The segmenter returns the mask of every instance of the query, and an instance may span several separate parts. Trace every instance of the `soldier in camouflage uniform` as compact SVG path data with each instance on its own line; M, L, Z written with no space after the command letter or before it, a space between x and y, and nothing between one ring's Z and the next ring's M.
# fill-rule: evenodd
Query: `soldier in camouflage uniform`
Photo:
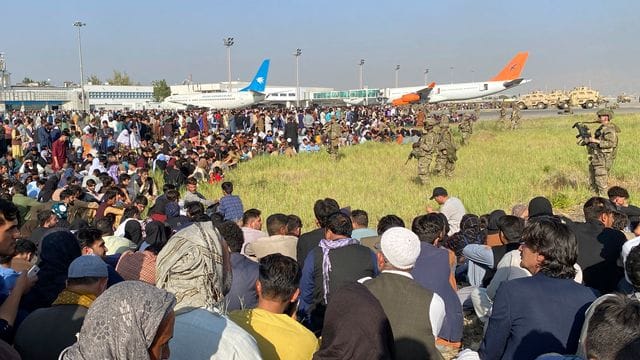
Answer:
M481 109L480 108L480 104L476 103L474 107L474 111L473 116L474 114L474 120L478 120L480 116Z
M432 161L437 135L434 131L434 126L435 122L431 119L427 119L422 135L418 142L414 143L410 158L415 157L418 161L418 176L422 184L427 184L429 177L429 169Z
M451 176L455 168L455 161L457 161L456 149L452 134L450 130L448 121L444 117L440 125L440 129L438 139L436 146L437 151L434 172L437 176L443 174L448 177Z
M602 109L597 112L598 119L601 125L595 132L595 133L589 140L587 146L589 158L589 163L590 185L593 191L599 196L603 196L606 192L608 185L608 177L617 153L618 138L619 128L610 121L613 119L613 111L609 109Z
M464 117L458 126L460 132L462 136L462 140L461 144L464 145L468 144L469 140L470 137L473 131L472 118L473 115L469 115Z
M329 152L330 156L333 160L338 160L338 153L340 140L342 133L342 129L335 115L332 115L331 119L327 127L328 140L328 144L327 151Z
M504 101L503 100L500 104L499 111L499 123L501 126L505 126L506 122L506 106Z
M519 127L520 119L521 119L520 114L520 110L515 101L512 105L512 109L511 116L510 121L511 119L511 130L515 130Z

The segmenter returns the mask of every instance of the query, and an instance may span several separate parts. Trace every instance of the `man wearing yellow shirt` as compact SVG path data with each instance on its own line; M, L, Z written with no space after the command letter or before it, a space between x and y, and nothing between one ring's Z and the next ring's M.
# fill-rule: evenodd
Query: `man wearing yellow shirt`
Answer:
M298 290L301 274L299 266L295 260L278 253L266 256L260 260L259 277L256 283L256 291L258 295L258 304L256 309L239 310L231 312L229 316L233 321L253 336L256 340L264 360L279 359L311 359L314 352L318 349L319 343L314 334L292 318L300 291Z

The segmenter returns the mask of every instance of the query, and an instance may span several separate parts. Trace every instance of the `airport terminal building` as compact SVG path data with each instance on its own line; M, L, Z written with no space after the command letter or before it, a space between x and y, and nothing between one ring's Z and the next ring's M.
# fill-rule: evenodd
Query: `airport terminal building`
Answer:
M77 110L83 108L82 99L82 89L78 86L65 87L45 86L32 86L18 85L0 88L0 111L49 110ZM153 86L147 86L85 85L84 90L86 96L88 109L105 110L136 110L166 108L172 108L179 109L184 107L177 104L168 104L155 102L153 95ZM265 105L276 105L288 107L296 105L296 86L267 86L266 91ZM229 91L229 83L175 85L171 86L172 94L185 94ZM308 106L312 103L316 103L323 98L314 94L333 92L333 88L300 87L300 97L299 101L301 106ZM237 91L246 86L247 82L232 82L230 91Z

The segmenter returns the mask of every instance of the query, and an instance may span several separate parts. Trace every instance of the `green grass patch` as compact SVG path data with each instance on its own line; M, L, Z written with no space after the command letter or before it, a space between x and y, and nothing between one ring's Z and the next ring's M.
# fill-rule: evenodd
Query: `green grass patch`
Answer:
M226 172L225 179L234 183L235 193L242 198L246 209L254 207L260 209L265 217L273 213L298 214L303 220L305 230L314 228L313 204L318 199L328 197L336 199L340 205L369 212L370 227L375 227L379 218L387 214L395 214L403 218L407 224L417 215L423 213L427 205L438 207L435 202L427 200L434 186L444 186L451 195L461 198L469 213L483 214L495 209L503 209L508 212L515 203L526 203L532 198L540 195L548 197L558 212L574 214L589 197L587 152L585 147L576 145L574 123L578 121L591 121L595 117L575 115L523 120L521 129L514 131L503 130L493 121L476 122L470 145L459 148L455 174L452 178L433 177L428 185L420 185L417 181L417 164L414 159L405 165L406 159L411 150L411 145L371 143L340 149L340 160L332 162L327 153L303 154L293 158L263 156L239 165L238 169ZM608 185L625 186L634 197L640 190L640 180L637 169L637 154L635 134L640 131L640 114L616 115L615 122L621 129L618 153ZM221 193L219 186L199 185L199 191L209 198L218 198ZM454 127L454 134L458 142L461 138ZM593 132L598 124L591 124Z

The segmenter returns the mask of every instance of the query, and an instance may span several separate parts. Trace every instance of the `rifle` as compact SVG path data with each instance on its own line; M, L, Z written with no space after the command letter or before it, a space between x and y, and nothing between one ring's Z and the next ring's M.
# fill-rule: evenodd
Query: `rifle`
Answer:
M575 137L578 139L577 144L581 146L587 146L592 148L596 148L596 144L590 142L591 134L590 130L586 124L599 123L592 120L592 122L577 122L571 127L577 129L578 133Z
M406 166L411 159L417 157L412 153L414 152L410 153L404 165Z

